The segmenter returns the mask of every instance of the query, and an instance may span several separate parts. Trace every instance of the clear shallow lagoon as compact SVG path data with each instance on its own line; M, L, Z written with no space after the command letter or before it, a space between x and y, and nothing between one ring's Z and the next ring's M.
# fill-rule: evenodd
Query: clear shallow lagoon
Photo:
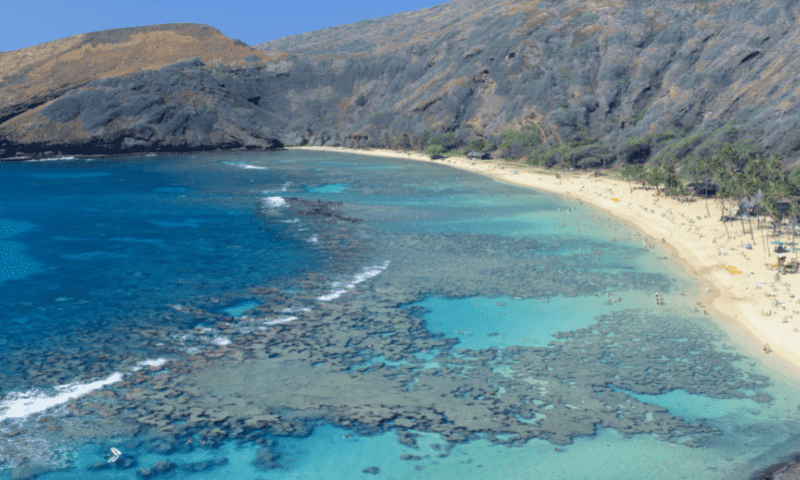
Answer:
M325 152L290 151L269 153L184 155L109 160L0 163L0 299L5 307L0 317L0 459L0 478L135 478L150 474L274 479L435 478L742 479L797 452L800 393L795 372L762 352L741 330L694 311L700 286L658 250L648 249L630 228L585 205L437 165ZM122 453L113 464L106 461L112 445ZM665 298L665 305L655 304L655 291Z

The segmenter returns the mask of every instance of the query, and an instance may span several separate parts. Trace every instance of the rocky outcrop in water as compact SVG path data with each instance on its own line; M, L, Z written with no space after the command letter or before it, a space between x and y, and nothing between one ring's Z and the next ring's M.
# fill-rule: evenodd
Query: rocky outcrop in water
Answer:
M753 477L752 480L800 480L800 455L798 455L793 462L786 462L777 464L767 468Z

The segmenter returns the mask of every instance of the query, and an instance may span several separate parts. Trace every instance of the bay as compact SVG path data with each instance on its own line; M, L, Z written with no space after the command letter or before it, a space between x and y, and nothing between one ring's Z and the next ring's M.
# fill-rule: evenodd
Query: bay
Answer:
M183 475L229 475L239 478L476 478L748 478L762 467L791 457L797 446L797 372L763 355L744 331L695 311L700 286L656 249L645 251L635 230L586 205L437 165L328 152L280 151L0 164L0 299L4 305L0 320L0 434L1 478L137 478L175 471Z

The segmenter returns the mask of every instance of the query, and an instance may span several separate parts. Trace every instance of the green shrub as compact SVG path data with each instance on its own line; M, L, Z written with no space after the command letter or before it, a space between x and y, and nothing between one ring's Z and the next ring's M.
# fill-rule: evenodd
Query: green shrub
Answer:
M667 141L671 139L676 137L677 135L674 131L670 130L667 131L662 133L660 132L655 134L655 137L659 143L662 142Z
M640 145L645 144L649 144L651 138L653 138L656 134L651 134L638 138L629 137L625 139L624 144L628 146Z
M442 147L444 152L455 149L461 146L462 144L461 140L457 139L454 132L451 132L434 136L428 132L426 132L427 139L424 144L425 148L426 149L431 146L437 145Z
M442 155L445 153L445 149L442 145L438 144L430 144L425 147L424 152L426 154L431 156L438 155Z
M466 156L466 155L469 151L468 149L464 148L460 148L458 149L450 150L445 153L446 156Z
M644 109L630 119L635 124L643 118L647 110L648 109Z
M519 130L506 130L501 133L503 140L500 147L508 150L508 156L513 159L519 158L525 156L531 156L532 149L541 143L541 138L538 129L535 125L528 125Z
M465 149L467 151L475 151L488 152L493 150L497 147L492 143L483 139L474 139L468 143Z
M524 146L533 147L541 143L541 138L538 129L535 125L528 125L519 130L506 130L501 133L504 139L500 147L505 147L509 148L513 145L518 143Z

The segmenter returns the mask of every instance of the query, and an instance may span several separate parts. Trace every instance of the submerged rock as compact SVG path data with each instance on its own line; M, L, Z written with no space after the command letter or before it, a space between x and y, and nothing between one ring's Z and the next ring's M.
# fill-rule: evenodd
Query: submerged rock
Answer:
M152 465L151 467L138 469L137 471L137 475L142 478L152 478L157 476L171 471L177 467L174 463L167 461L159 461Z
M181 467L184 470L189 473L195 473L204 472L212 469L219 466L227 465L230 461L225 457L217 459L198 462L186 464Z
M99 471L108 470L113 468L112 464L106 461L102 462L94 462L90 464L87 466L87 470L92 471Z
M273 442L267 441L264 447L257 449L256 459L252 462L258 469L272 469L279 468L280 464L277 460L280 455L272 450Z
M138 463L135 458L129 455L123 455L114 462L112 463L118 468L127 470L136 467Z

